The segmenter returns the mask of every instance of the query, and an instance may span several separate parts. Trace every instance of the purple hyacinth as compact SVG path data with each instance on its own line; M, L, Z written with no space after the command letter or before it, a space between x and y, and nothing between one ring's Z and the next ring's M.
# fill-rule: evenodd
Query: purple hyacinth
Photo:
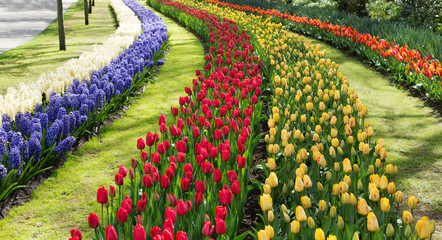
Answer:
M15 169L19 169L20 165L22 164L20 152L19 148L15 147L12 147L9 153L9 162L11 166Z
M7 170L4 165L0 164L0 175L2 179L2 183L3 182L7 175Z
M60 127L57 122L54 122L48 130L45 137L48 145L51 146L56 142L57 142L59 133L60 131Z
M72 147L75 142L75 138L71 136L70 136L66 138L55 147L54 150L60 156L64 154Z
M7 140L5 136L0 136L0 159L6 154L7 150Z
M23 144L23 140L22 136L20 132L12 132L11 143L11 147L16 147L20 149L21 149Z
M28 132L30 132L31 122L30 118L26 115L24 115L20 118L19 123L19 129L23 137L24 136L28 136Z
M40 159L41 149L41 145L40 140L38 137L32 136L31 137L29 141L29 153L30 157L34 156L34 159L37 163Z
M2 115L2 128L5 132L9 132L11 129L11 119L9 115L5 113L5 114Z

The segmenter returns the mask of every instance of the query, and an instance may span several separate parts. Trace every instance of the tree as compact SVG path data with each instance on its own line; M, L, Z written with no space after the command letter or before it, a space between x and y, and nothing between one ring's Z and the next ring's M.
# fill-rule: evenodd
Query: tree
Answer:
M65 37L64 22L63 11L62 0L57 0L57 10L58 26L59 44L59 50L66 50Z
M92 12L92 0L89 0L89 14L93 13Z
M85 21L85 25L88 25L89 24L88 17L88 0L84 0L84 9Z
M367 0L337 0L338 5L338 9L339 11L343 11L349 13L355 14L361 17L365 17L368 16L367 10L366 8Z

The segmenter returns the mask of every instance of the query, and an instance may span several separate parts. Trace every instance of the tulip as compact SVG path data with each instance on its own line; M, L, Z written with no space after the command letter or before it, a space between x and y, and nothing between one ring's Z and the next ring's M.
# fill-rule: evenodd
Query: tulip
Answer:
M105 187L104 186L100 188L99 188L97 192L97 202L101 204L106 204L108 201L108 193Z
M333 218L335 217L337 213L336 212L336 207L335 206L331 206L329 215Z
M160 183L162 188L169 188L170 186L170 181L168 176L167 175L163 175L162 174Z
M386 228L386 234L388 238L389 236L389 238L394 236L394 228L391 223L388 223L387 227Z
M260 204L262 211L268 211L273 209L272 204L273 204L271 196L269 194L265 194L265 193L261 196L260 197Z
M126 209L122 207L117 210L117 218L118 222L122 223L126 222L128 217L128 213Z
M105 240L118 240L118 236L115 229L112 225L108 225L106 229L105 238Z
M301 199L302 204L304 208L309 209L311 206L311 201L309 197L307 196L302 196Z
M268 184L273 188L278 186L278 180L277 175L273 172L271 172L268 178Z
M411 224L413 220L413 218L412 214L408 211L405 210L403 213L403 218L402 218L404 223L407 224Z
M233 170L232 170L228 172L228 179L230 183L231 181L231 183L236 180L237 180L238 177L237 176L236 172Z
M187 212L187 207L183 200L179 200L177 203L176 208L176 213L181 216L185 215Z
M385 212L389 212L390 210L390 206L389 199L387 198L382 198L380 202L381 208L382 211Z
M173 233L173 228L165 228L163 225L164 232L163 230L162 236L161 234L162 239L167 240L174 240Z
M96 229L100 224L98 216L94 213L90 213L89 217L88 218L88 222L90 227Z
M143 226L139 224L138 224L134 227L133 240L146 240L146 236L145 231Z
M141 138L140 137L137 141L137 147L139 150L143 150L145 147L145 143L143 139Z
M420 238L425 239L430 237L432 232L433 232L433 228L428 220L428 218L424 216L419 220L418 220L416 224L415 229L417 233Z
M357 205L358 213L365 216L366 215L368 214L370 210L369 209L367 203L364 198L359 198Z
M216 233L221 235L226 233L226 227L225 223L223 219L217 218L219 219L216 219L215 227Z
M295 211L296 219L300 222L306 221L307 219L307 217L304 210L301 206L297 206Z
M327 238L327 240L337 240L336 236L332 235L329 235Z
M276 164L274 158L268 158L268 167L270 171L274 171L276 168Z
M258 240L269 240L270 238L268 232L264 230L260 230L258 233Z
M116 191L115 186L114 188L111 184L109 187L109 196L111 199L115 197L116 193Z
M300 177L296 177L295 184L295 191L298 192L302 192L304 189L304 185L301 178Z
M203 226L201 233L206 236L211 236L213 232L214 228L214 226L211 226L211 222L210 221L206 221Z
M370 212L367 216L367 228L370 232L374 232L378 230L379 228L378 221L375 214L372 212Z
M73 240L77 239L81 240L82 239L82 235L79 229L73 229L70 231L72 239L75 239Z
M323 230L319 228L318 227L315 231L315 240L325 240L325 235Z
M343 161L343 171L346 173L350 173L352 170L351 163L349 159L347 158L346 157Z
M403 202L403 195L401 191L397 191L395 194L395 202L400 204L401 203Z
M272 226L271 225L267 225L266 227L265 225L265 231L268 233L269 237L269 238L273 238L274 236L274 230Z
M155 226L151 228L150 231L152 237L154 237L161 234L161 229L162 228L158 227Z
M190 184L190 180L188 178L184 177L181 180L181 188L183 191L187 191L189 188Z
M342 217L340 216L339 215L337 223L339 231L340 229L341 231L344 227L344 222Z
M296 234L297 233L300 231L300 222L296 220L294 220L290 223L291 231L291 232Z
M137 204L136 208L138 213L140 213L144 211L146 207L146 200L144 199L139 199L137 203ZM147 199L147 194L146 197Z
M315 226L315 222L312 217L308 217L307 221L309 228L313 229Z
M205 187L203 182L199 180L195 183L195 188L196 192L199 192L204 193L205 191Z
M237 155L237 162L238 168L244 168L246 163L246 158L239 155Z
M274 214L272 210L271 210L267 212L268 221L271 222L273 222L274 218Z
M202 204L202 202L203 198L202 193L196 193L194 199L195 204L198 205Z
M409 236L410 238L411 233L411 229L410 225L406 225L404 233L404 236L408 238Z
M222 174L220 169L219 168L215 168L215 169L213 173L213 181L216 182L220 182L222 179Z
M232 193L236 195L240 194L241 191L239 182L236 180L232 183Z
M359 236L357 232L354 232L352 239L353 240L359 240Z
M219 195L220 203L224 205L230 205L231 202L233 197L232 193L230 189L227 185L224 185L222 190L219 191Z
M227 208L224 206L217 206L216 209L216 213L215 215L218 220L218 218L221 219L225 220L227 213Z
M124 183L124 176L120 173L119 173L115 175L115 184L118 186L122 186Z
M411 210L415 209L417 205L417 201L418 201L416 197L412 195L412 197L411 195L408 199L408 206Z
M176 236L176 240L188 240L188 238L187 233L182 231L178 231Z
M324 200L320 200L319 203L319 207L320 211L324 212L326 210L327 206L326 202Z

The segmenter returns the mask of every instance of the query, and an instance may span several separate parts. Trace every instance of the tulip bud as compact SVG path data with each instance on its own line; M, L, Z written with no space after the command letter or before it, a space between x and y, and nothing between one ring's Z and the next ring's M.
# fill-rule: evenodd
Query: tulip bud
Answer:
M268 219L268 220L270 223L273 222L274 218L274 215L273 210L272 212L271 210L267 212L268 217L267 215Z
M406 238L410 237L411 233L411 230L410 225L407 225L405 228L404 235Z
M412 195L412 197L411 195L408 199L408 206L411 210L415 209L417 205L417 201L418 201L416 197Z
M283 217L285 222L288 223L290 222L290 218L287 213L283 213Z
M357 204L357 201L355 196L352 192L350 195L350 203L353 207L354 206Z
M352 240L359 240L359 236L357 232L356 231L353 235Z
M341 199L343 204L349 204L350 202L350 195L346 192L341 195Z
M357 175L359 172L359 167L356 163L354 164L353 165L353 170Z
M158 191L155 191L154 196L155 201L158 202L160 200L160 196L159 195L157 192Z
M337 172L341 171L340 170L340 166L339 162L335 162L334 165L334 170Z
M327 171L326 176L326 180L329 181L331 180L332 176L331 172L329 171Z
M309 209L311 206L311 201L309 197L307 196L302 196L301 199L302 204L304 208Z
M271 193L271 189L270 185L266 184L265 185L264 183L263 188L265 194L270 194Z
M339 215L337 223L339 231L340 229L341 231L344 227L344 222L342 217L340 216Z
M361 180L359 179L357 184L357 188L360 192L363 188L363 185Z
M313 229L314 227L315 229L315 222L312 217L308 217L308 220L307 220L309 228Z
M374 166L373 165L369 165L368 173L370 174L370 175L374 173Z
M326 202L324 200L320 200L319 203L319 207L320 211L324 212L326 210L327 206Z
M395 202L400 204L401 203L403 202L403 195L401 191L397 191L395 194Z
M322 192L323 190L323 186L321 182L317 182L317 190Z
M284 213L288 213L288 209L286 208L285 204L281 204L281 211Z
M330 211L330 213L329 213L332 218L334 218L336 215L336 207L335 206L331 206Z
M270 195L268 194L263 194L260 198L260 202L261 208L263 211L267 211L272 210L272 199Z
M282 190L283 193L286 194L288 190L287 187L286 183L284 183Z
M374 232L378 230L379 228L378 221L375 214L372 212L370 212L367 216L367 228L370 232Z
M386 236L390 238L391 237L394 235L394 229L391 223L389 223L386 228Z
M390 194L394 194L396 191L395 184L394 182L390 182L388 185L387 190L388 188L388 193Z

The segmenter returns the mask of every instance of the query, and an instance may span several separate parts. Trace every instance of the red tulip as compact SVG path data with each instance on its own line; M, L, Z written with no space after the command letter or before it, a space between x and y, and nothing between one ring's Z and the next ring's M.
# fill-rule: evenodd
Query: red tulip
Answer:
M109 196L110 198L114 198L116 194L116 190L114 186L110 185L109 188Z
M149 157L147 152L142 151L140 154L140 159L144 162L148 160L148 156Z
M128 213L126 209L122 207L117 210L117 221L121 223L122 223L126 222L128 217Z
M137 147L139 150L143 150L145 147L145 143L143 139L141 138L140 137L137 141Z
M187 233L186 233L182 231L178 231L177 235L176 236L176 240L188 240L188 238Z
M154 154L153 152L151 156L152 162L152 163L156 164L160 163L161 159L161 156L159 152L154 152Z
M100 225L99 219L97 215L94 213L90 213L89 217L88 218L88 222L90 227L95 229L96 228Z
M146 200L144 201L148 202L148 198L146 193L143 193L141 197L141 199Z
M162 188L169 188L170 186L170 181L167 175L162 175L161 177L161 181L160 183Z
M115 175L115 184L118 186L120 186L124 184L124 176L120 173L119 173Z
M166 121L166 119L164 115L162 113L159 118L159 125L163 124L161 123L167 124Z
M138 214L136 218L136 224L144 225L143 224L143 220L141 216L141 215Z
M123 200L121 204L121 208L127 209L126 210L128 214L131 213L132 209L132 203L130 199L127 199Z
M159 143L157 147L158 153L162 155L163 154L165 153L166 149L164 145L165 144Z
M160 132L162 133L166 133L167 131L167 125L163 123L160 125Z
M222 132L225 137L229 135L230 134L230 130L229 126L225 126L222 128Z
M231 183L236 180L237 180L237 175L235 171L234 170L230 170L232 171L229 171L227 175L228 175L228 179L230 183L231 181Z
M187 207L183 200L179 200L177 203L176 209L176 213L181 216L186 214L187 212Z
M236 180L232 183L232 193L236 195L240 193L240 191L241 191L239 182Z
M210 150L210 158L214 159L215 158L218 156L218 149L214 147L213 146Z
M185 173L185 177L189 179L191 183L193 180L193 173L189 171L188 171L186 172Z
M99 188L97 192L97 202L101 204L106 204L108 201L108 193L105 187L104 186L100 188Z
M140 213L144 211L146 207L146 200L142 199L139 199L137 203L137 204L136 208L138 213Z
M154 184L158 183L159 179L159 174L156 172L152 172L151 177L152 175L152 183Z
M156 131L154 135L153 133L154 141L155 143L159 141L159 135Z
M133 169L131 167L129 170L129 177L132 181L133 180L135 176L134 173Z
M146 234L143 226L139 224L138 224L134 227L133 240L146 240Z
M163 226L163 230L170 229L172 233L174 231L174 227L172 219L166 219L164 222Z
M201 233L206 236L211 236L213 232L214 228L214 226L211 226L211 222L210 221L206 221L203 226L202 231Z
M194 201L196 205L200 205L202 202L203 198L202 193L197 193L196 192Z
M215 215L218 220L218 218L221 219L225 220L227 213L227 208L224 206L217 206L216 209L216 213Z
M169 228L167 228L163 231L162 235L163 239L166 240L174 240L173 233Z
M137 159L132 158L131 161L131 167L134 169L136 169L138 164L136 160Z
M167 175L169 179L173 179L174 177L174 169L171 165L171 167L168 167L166 170L166 175Z
M201 165L202 170L204 174L210 174L214 171L214 167L213 166L210 162L206 161Z
M162 235L158 235L154 237L153 236L153 240L164 240L163 236Z
M151 228L150 231L152 237L154 237L161 234L161 228L157 226L155 226Z
M217 168L214 170L213 177L213 181L216 182L220 182L222 179L222 174L219 168Z
M118 240L118 237L115 229L112 225L108 225L106 229L105 240Z
M205 187L203 182L199 180L195 183L195 188L196 192L199 192L204 193L205 191Z
M177 116L179 112L179 109L174 107L171 107L171 111L173 116Z
M218 218L217 220L216 218L216 225L215 223L216 233L221 235L226 233L226 227L225 223L223 219Z
M222 190L219 191L219 195L220 203L224 205L230 205L231 202L233 197L232 193L227 185L224 185Z
M176 206L177 199L175 195L171 194L168 194L166 201L169 205L173 207Z
M182 118L179 118L177 121L177 127L181 129L185 128L184 127L184 122Z
M152 185L152 179L150 175L147 174L143 176L142 181L143 187L148 188Z
M189 200L186 201L187 212L190 212L192 210L193 206L191 201Z
M181 179L181 188L183 191L187 191L189 188L190 184L190 180L188 178L184 177L182 178Z
M246 163L246 158L241 156L241 155L238 154L237 157L237 164L239 168L244 168Z
M186 144L182 141L178 141L176 144L176 148L178 152L186 153L187 152L187 148Z
M146 136L146 145L151 147L152 146L154 145L155 141L154 135L152 133L148 132Z
M71 232L71 237L74 238L76 237L77 238L80 240L82 239L82 235L79 229L73 229L69 232Z

